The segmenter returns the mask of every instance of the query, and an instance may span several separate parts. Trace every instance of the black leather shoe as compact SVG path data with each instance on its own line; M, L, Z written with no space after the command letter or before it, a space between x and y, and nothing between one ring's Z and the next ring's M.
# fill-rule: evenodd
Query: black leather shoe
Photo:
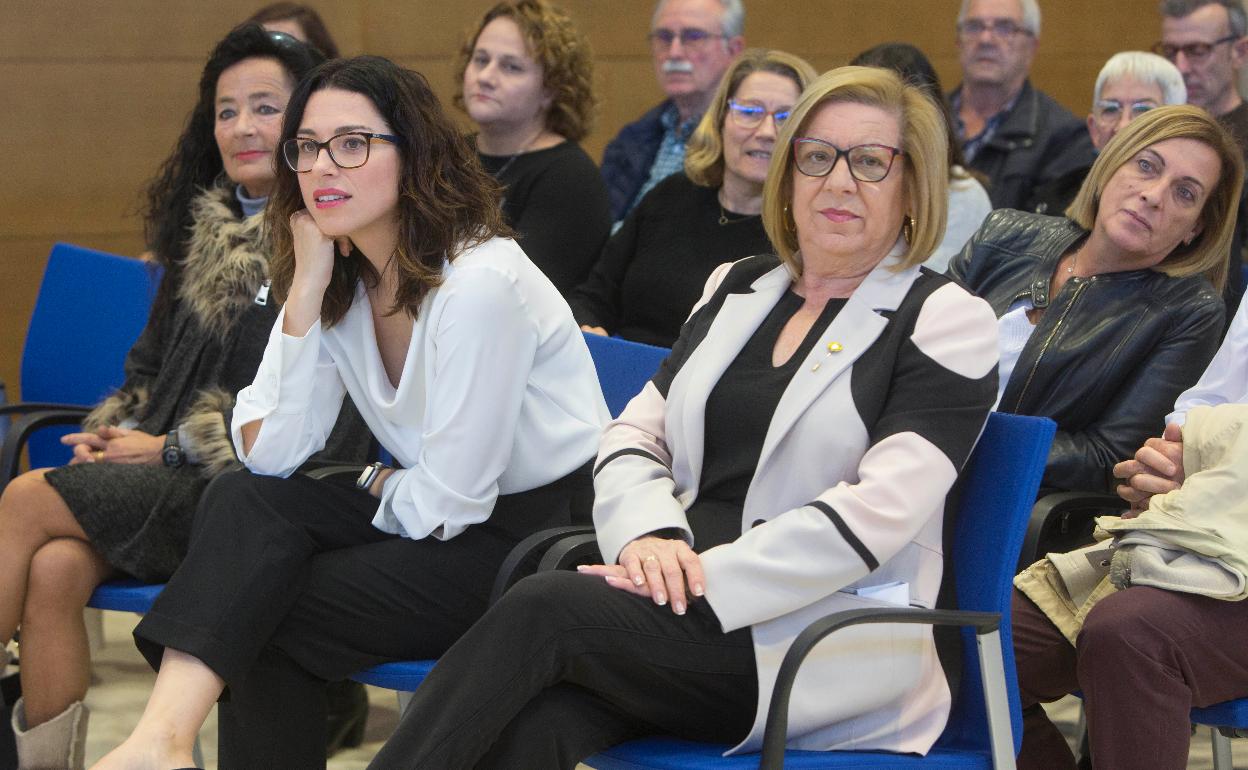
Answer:
M328 711L326 757L331 757L343 748L357 748L363 743L369 707L367 692L364 685L350 680L327 683Z

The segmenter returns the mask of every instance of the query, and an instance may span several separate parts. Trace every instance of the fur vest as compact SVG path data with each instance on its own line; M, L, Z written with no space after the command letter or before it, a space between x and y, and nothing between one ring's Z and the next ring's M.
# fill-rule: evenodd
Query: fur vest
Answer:
M240 324L264 322L254 314L258 288L268 280L268 265L263 228L263 213L240 219L233 207L233 187L219 187L203 191L191 204L194 217L187 244L187 251L176 287L169 285L168 273L160 291L176 291L177 301L163 318L153 315L127 360L127 384L94 409L83 424L88 431L108 425L138 426L155 407L154 400L166 396L152 391L162 380L134 362L148 356L163 375L163 369L186 364L181 360L197 352L196 344L225 346L241 332ZM209 477L238 466L225 419L233 405L233 394L219 387L222 383L192 379L194 401L181 412L177 428L189 458ZM169 341L168 337L186 328L193 330ZM189 377L203 377L198 371Z

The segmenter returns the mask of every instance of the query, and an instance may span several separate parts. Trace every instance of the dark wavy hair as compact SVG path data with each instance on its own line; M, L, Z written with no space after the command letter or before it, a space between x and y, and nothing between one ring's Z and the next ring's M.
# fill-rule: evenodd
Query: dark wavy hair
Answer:
M953 122L952 111L934 67L920 49L908 43L892 42L877 45L860 53L851 61L850 65L879 67L895 71L909 84L918 87L929 95L940 109L945 120L950 140L948 146L948 164L952 174L955 166L963 168L967 166Z
M488 10L474 30L466 34L455 63L455 83L454 104L461 110L465 108L463 97L463 78L481 32L490 22L498 18L509 18L518 26L533 58L543 69L543 86L551 95L551 103L544 121L547 129L572 141L579 141L591 132L597 107L593 86L593 57L587 38L575 27L570 16L562 9L542 0L503 0Z
M340 57L339 49L319 13L307 4L291 2L274 2L259 9L245 21L262 25L266 23L290 20L295 22L302 28L307 42L317 48L327 58L331 59Z
M311 94L330 87L360 94L369 99L388 125L401 138L397 145L400 160L398 245L392 259L397 271L398 285L396 303L389 313L405 310L415 319L424 296L441 283L443 262L494 237L515 235L504 222L500 205L502 188L481 166L474 151L443 108L423 76L376 55L324 62L297 86L287 106L280 142L295 137ZM289 221L291 214L305 207L296 173L281 161L266 211L271 247L271 274L275 295L284 302L293 280L295 261ZM321 318L326 327L338 322L351 306L359 280L374 286L381 278L369 261L354 254L348 258L335 260L332 278L323 298Z
M199 83L199 97L171 154L148 185L143 213L146 244L158 262L177 273L185 256L186 243L192 223L191 202L203 189L213 187L224 172L223 162L214 137L216 88L218 80L223 71L244 60L252 58L270 58L279 61L295 83L324 59L318 51L288 35L266 31L256 24L244 24L230 31L214 48L202 72Z

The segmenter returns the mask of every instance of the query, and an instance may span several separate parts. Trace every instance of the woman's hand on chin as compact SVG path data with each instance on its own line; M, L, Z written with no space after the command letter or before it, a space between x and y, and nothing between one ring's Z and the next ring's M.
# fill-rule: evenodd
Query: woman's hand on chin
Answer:
M305 292L322 294L329 284L333 271L336 240L339 250L343 248L341 241L348 245L342 254L349 254L349 238L332 239L324 234L306 208L291 214L290 223L295 261L295 271L292 283L292 294L299 290Z
M578 567L579 573L604 577L609 585L640 596L648 596L661 607L670 601L673 613L684 616L687 606L687 590L695 598L703 595L705 582L699 557L684 540L668 539L647 535L632 541L622 548L616 565L591 565Z
M290 223L295 263L295 270L285 308L285 315L282 332L288 335L302 338L320 317L324 294L332 279L336 248L344 257L351 253L351 240L345 236L332 238L324 234L308 211L303 209L291 214Z

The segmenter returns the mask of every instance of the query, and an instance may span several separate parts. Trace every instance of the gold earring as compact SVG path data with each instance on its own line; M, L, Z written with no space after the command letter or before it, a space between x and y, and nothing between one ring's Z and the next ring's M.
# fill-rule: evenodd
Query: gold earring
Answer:
M788 204L786 204L783 209L784 225L788 233L796 233L796 227L795 222L791 214L790 209Z
M906 243L909 244L913 241L915 222L913 218L909 216L906 216L903 222L902 231L902 235Z

